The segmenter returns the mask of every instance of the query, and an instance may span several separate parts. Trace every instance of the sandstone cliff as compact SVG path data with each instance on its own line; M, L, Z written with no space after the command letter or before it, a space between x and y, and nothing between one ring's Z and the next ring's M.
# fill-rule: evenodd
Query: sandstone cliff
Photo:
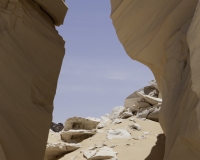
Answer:
M157 82L162 95L163 101L159 119L162 127L167 138L166 140L165 155L164 160L174 160L178 159L187 160L200 160L200 154L200 81L199 83L200 76L199 72L200 64L199 48L200 42L199 24L200 20L200 8L197 4L199 0L153 0L149 1L133 0L111 0L111 4L112 8L111 17L119 39L130 58L138 61L149 67L153 73Z
M0 88L1 92L0 97L0 120L1 124L0 131L0 160L42 160L44 156L45 148L49 129L52 119L53 101L56 89L57 82L63 57L65 52L63 39L60 37L55 29L55 25L62 25L67 9L62 0L52 1L54 0L2 0L0 3L0 73Z

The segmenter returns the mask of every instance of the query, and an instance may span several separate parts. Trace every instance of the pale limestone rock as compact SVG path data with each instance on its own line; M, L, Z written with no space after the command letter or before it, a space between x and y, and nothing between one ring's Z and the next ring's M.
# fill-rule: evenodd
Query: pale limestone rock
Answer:
M132 129L140 131L142 128L139 124L135 123L129 126L131 129Z
M122 106L117 106L119 107L114 107L110 114L109 118L112 120L117 119L115 118L119 118L120 114L123 113L123 112L125 108Z
M97 125L97 129L100 129L105 127L106 126L106 122L107 122L110 120L109 117L111 115L107 114L103 115L105 116L101 116L101 120L99 124Z
M149 119L155 121L159 122L157 121L159 121L159 114L161 107L161 105L163 104L159 103L151 107L145 108L143 108L139 109L139 110L136 116L138 118L144 118Z
M149 108L150 106L150 104L146 102L138 101L135 103L135 105L138 109L141 108Z
M94 135L95 133L96 135L96 130L67 130L69 131L65 131L61 132L61 139L66 142L69 143L78 143Z
M115 124L114 125L122 123L123 120L121 119L114 119L111 124Z
M136 122L135 117L134 119L133 117L128 120L131 121Z
M144 132L143 131L144 135L148 135L150 133L148 132Z
M129 117L133 116L132 112L123 112L120 118L125 119L125 118L129 118Z
M80 148L81 146L81 144L77 143L79 144L72 143L68 144L70 143L47 143L45 155L44 160L53 160L58 157L68 153L76 150Z
M157 107L153 107L151 111L150 109L150 112L147 117L147 119L149 119L155 121L159 121L159 115L161 107L162 106L155 106Z
M72 117L74 118L70 118L66 120L65 124L64 131L67 131L72 129L73 130L78 130L82 129L89 130L96 129L97 125L100 123L100 119L94 118L89 118L91 117L87 118L77 117Z
M150 112L150 110L148 109L144 109L140 111L139 110L136 116L138 118L147 118Z
M110 120L109 117L111 115L108 114L103 115L105 116L101 116L101 122L105 122L105 123L109 121Z
M200 160L200 154L200 104L199 100L200 94L200 85L199 81L200 77L199 71L200 65L199 60L200 38L200 8L197 0L155 0L149 1L133 0L111 0L112 11L111 12L111 17L119 39L129 56L134 59L144 64L150 68L154 75L163 99L164 100L159 115L159 120L167 138L166 139L165 155L164 160L173 160L177 159L190 160Z
M103 122L101 122L97 125L97 129L101 129L105 127L107 125Z
M131 112L137 112L138 110L137 106L134 104L138 101L141 101L143 99L141 97L137 95L137 91L127 97L124 102L124 106L125 108L129 108L133 111Z
M0 132L0 148L1 160L42 160L44 155L49 128L52 121L53 100L56 90L57 82L62 62L65 52L63 39L58 34L55 28L55 24L51 16L47 13L45 9L41 9L40 4L30 0L1 0L0 5L0 62L1 66L0 73L0 88L1 92L0 97L0 107L1 113L0 118L2 130ZM62 17L56 17L63 21L67 8L65 4L60 0L58 1L60 7L51 11L52 15L59 15L62 11ZM55 2L51 1L51 3L46 1L49 7L54 7Z
M146 139L146 136L142 135L137 138L139 139Z
M141 92L137 92L137 94L143 98L149 103L153 105L160 103L162 103L162 99L160 98L156 98L149 95L146 95Z
M107 132L107 139L120 138L130 138L131 136L129 132L125 129L109 129Z
M113 159L117 159L117 152L114 152L113 149L105 146L100 148L99 148L95 150L89 150L84 152L84 157L88 160L100 160L111 159L115 160Z

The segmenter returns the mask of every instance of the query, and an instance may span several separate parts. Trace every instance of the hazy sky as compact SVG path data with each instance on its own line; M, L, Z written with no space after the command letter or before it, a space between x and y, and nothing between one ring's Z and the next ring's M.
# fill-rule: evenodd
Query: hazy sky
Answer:
M110 16L111 9L109 0L66 0L69 9L63 26L57 28L60 34L66 42L65 46L66 52L59 79L57 91L54 104L53 122L64 122L67 118L75 116L88 117L88 116L95 117L99 117L111 111L113 107L123 105L125 98L136 90L148 84L150 80L154 79L152 74L147 67L133 60L128 57L118 39L111 21Z

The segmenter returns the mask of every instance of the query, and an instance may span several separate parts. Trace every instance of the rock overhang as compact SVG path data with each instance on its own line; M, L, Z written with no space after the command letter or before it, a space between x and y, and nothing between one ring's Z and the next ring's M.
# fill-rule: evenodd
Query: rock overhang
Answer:
M34 0L51 18L53 22L56 26L59 26L63 24L64 23L64 19L66 14L68 10L68 7L67 6L63 0Z

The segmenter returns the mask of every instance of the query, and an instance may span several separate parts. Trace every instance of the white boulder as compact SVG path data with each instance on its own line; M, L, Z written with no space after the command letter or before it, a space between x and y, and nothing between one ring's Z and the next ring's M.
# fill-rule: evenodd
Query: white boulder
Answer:
M130 138L131 136L129 132L125 129L109 129L107 132L107 139L120 138Z

